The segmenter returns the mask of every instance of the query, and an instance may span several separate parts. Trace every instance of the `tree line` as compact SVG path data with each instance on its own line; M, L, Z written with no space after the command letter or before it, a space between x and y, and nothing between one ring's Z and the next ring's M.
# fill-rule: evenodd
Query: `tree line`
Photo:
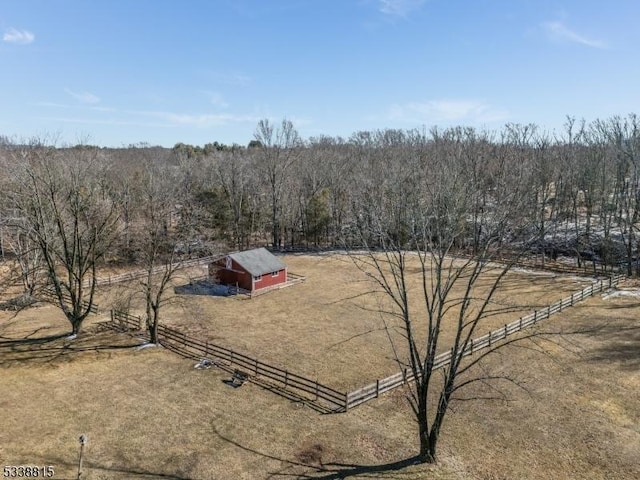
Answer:
M464 127L424 130L381 130L356 132L348 138L321 136L303 140L291 121L260 120L248 147L213 142L202 148L183 144L167 149L141 144L119 149L103 149L86 145L60 148L43 138L18 143L5 137L0 147L2 191L0 195L1 254L12 254L22 263L21 274L26 289L32 291L41 272L28 267L30 262L53 263L80 253L100 262L144 263L151 255L156 263L173 256L198 255L226 249L242 250L256 245L321 247L384 246L374 233L381 227L408 248L417 219L441 201L440 209L464 208L455 247L472 255L479 254L483 237L492 230L486 226L499 207L498 184L509 176L510 188L522 188L524 197L517 211L518 219L500 240L514 247L525 246L545 263L549 256L571 255L579 266L589 261L607 268L621 263L628 274L638 273L638 219L640 200L640 140L636 115L586 122L568 118L562 132L549 133L533 125L508 124L498 132ZM87 273L81 261L65 274L70 283ZM66 290L86 293L82 284Z
M492 207L493 176L505 168L518 172L519 177L528 187L528 199L521 211L523 230L511 232L509 241L528 243L544 262L548 256L573 256L580 267L587 260L607 266L623 263L628 274L637 273L636 259L638 254L637 227L640 196L638 118L634 115L587 122L567 118L563 131L550 133L532 125L506 125L500 132L461 127L425 130L384 130L356 132L348 138L321 136L302 140L291 122L285 120L277 125L265 120L258 123L254 140L246 147L218 145L195 152L178 144L171 153L178 170L189 170L190 204L182 206L201 217L203 239L223 239L236 250L267 243L277 248L289 246L340 246L354 244L353 233L359 223L366 220L368 209L385 208L385 213L400 237L410 228L412 213L409 203L426 196L430 181L442 175L471 175L474 192L465 247L476 253L482 231L478 221L479 216L489 214Z

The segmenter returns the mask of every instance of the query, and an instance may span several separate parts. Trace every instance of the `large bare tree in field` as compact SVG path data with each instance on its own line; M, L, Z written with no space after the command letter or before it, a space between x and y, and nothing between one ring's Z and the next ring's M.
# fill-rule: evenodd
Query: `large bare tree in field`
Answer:
M152 164L146 164L138 174L139 199L140 203L137 234L135 240L138 245L140 261L146 270L146 275L141 281L139 290L144 300L146 326L150 336L150 342L157 344L161 309L168 301L166 294L173 278L179 266L177 262L176 253L178 246L188 240L184 235L180 225L172 225L171 218L175 215L179 197L177 190L179 183L173 169Z
M258 170L262 173L268 183L271 208L271 225L272 243L274 247L282 247L283 225L283 200L290 169L297 159L302 142L296 129L291 121L284 119L280 126L274 126L269 120L265 119L259 122L254 135L262 155L257 166Z
M117 234L118 215L114 204L100 182L103 166L98 157L99 150L89 147L79 147L68 150L61 150L39 145L13 149L11 157L5 164L6 172L10 179L11 188L7 195L12 208L20 214L20 221L16 223L20 231L19 236L24 247L32 256L37 251L41 258L55 303L61 308L72 327L72 334L79 334L82 323L91 311L95 293L98 262L102 260Z
M402 368L409 368L415 379L411 387L410 401L418 425L419 461L435 462L438 442L449 406L463 388L480 381L499 380L490 374L478 373L474 367L494 349L485 350L470 361L463 361L463 353L488 317L514 308L496 301L495 295L511 265L491 262L515 231L521 230L521 213L526 196L525 181L516 158L489 166L490 159L481 155L474 159L477 169L470 169L471 146L481 146L469 131L433 132L429 142L423 141L407 147L402 162L387 163L386 180L382 186L384 196L364 196L357 205L355 231L369 253L351 255L356 265L372 279L382 294L380 306L396 357ZM447 351L452 353L452 363L437 371L433 368L436 355ZM487 197L479 209L477 195L480 188L486 189ZM474 257L462 255L464 249L476 252ZM487 178L480 178L479 172L486 172ZM399 340L392 332L400 332Z

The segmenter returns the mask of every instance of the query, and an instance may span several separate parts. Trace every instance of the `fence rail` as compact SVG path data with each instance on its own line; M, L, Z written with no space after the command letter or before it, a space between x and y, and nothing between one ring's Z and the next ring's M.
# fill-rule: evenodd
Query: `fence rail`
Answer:
M50 301L57 302L59 301L59 299L53 288L46 288L42 290L42 296L46 298ZM99 308L95 303L89 304L88 301L82 301L82 308L89 308L89 312L94 314L98 313ZM62 293L62 298L67 302L71 303L71 296L66 293Z
M198 357L206 358L221 366L242 368L248 375L266 379L277 386L285 389L312 396L314 401L324 401L334 410L343 410L346 404L346 394L315 381L261 361L255 358L222 346L196 339L176 329L159 324L158 329L158 337L161 344L170 349L177 350L181 353ZM138 330L143 326L141 318L118 311L112 310L111 315L111 328L119 331Z
M143 321L141 317L137 316L131 315L127 313L115 310L110 311L111 322L113 325L114 329L125 332L133 330L134 331L140 331L143 327Z
M143 278L149 274L148 270L144 269L122 274L105 276L96 279L96 286L109 285L133 280ZM211 256L203 257L172 263L177 269L195 266L205 265L224 257L226 255L215 255ZM152 274L164 272L168 265L160 265L152 269Z
M537 323L599 292L617 285L624 276L616 275L591 285L582 290L556 302L541 310L536 311L487 334L470 340L463 350L455 354L460 358L468 356L482 349L491 347L495 343ZM386 378L377 380L370 384L346 394L345 411L377 397L381 394L414 380L414 374L406 369ZM438 369L450 364L454 355L454 351L447 351L435 356L434 361L434 369Z

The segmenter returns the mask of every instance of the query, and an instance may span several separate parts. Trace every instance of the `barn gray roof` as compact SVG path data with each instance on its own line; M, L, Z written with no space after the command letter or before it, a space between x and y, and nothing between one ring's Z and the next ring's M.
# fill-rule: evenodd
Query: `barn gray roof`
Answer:
M257 249L249 250L230 254L229 256L253 276L258 276L273 272L279 271L286 268L286 265L279 259L263 247Z

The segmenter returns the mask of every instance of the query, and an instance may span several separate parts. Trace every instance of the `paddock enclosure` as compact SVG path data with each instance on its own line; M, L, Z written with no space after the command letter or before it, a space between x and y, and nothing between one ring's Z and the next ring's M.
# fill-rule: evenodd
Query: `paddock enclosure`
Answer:
M162 310L161 323L202 341L207 341L247 354L264 362L286 369L342 391L349 391L399 371L390 339L401 356L405 348L397 320L378 311L390 308L388 300L371 280L357 267L349 256L341 254L287 255L282 258L292 273L306 276L306 282L250 299L246 296L217 297L204 295L171 295L171 301ZM495 295L490 308L503 311L483 320L473 335L480 336L566 297L592 283L594 279L543 272L534 272L515 269L508 273ZM420 303L421 281L417 259L410 259L408 267L411 308L418 319L418 332L424 335L426 323ZM131 286L123 284L104 288L96 302L106 309ZM193 267L180 272L174 282L177 287L207 274L205 267ZM457 321L454 308L446 319L442 333L442 345L451 340ZM479 279L475 293L479 295L487 291L499 270L489 270ZM141 315L141 304L134 298L131 303L130 313ZM456 299L464 291L461 285L451 296Z

